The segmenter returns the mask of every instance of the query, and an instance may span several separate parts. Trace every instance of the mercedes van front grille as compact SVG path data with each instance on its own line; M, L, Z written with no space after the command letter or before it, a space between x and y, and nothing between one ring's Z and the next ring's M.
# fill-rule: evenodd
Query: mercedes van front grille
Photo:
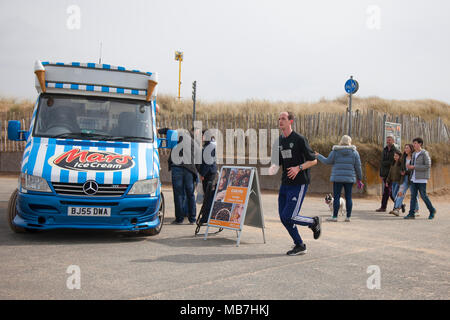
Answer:
M56 193L61 195L80 196L103 197L121 197L126 191L129 185L119 184L97 184L97 190L93 191L90 185L88 186L83 183L61 183L53 182L52 184L54 189Z

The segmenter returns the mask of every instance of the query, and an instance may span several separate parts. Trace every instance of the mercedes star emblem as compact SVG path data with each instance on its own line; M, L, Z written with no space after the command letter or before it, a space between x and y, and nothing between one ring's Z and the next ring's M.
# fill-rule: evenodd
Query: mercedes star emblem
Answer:
M86 181L83 186L83 192L87 195L95 195L98 191L99 187L96 181L90 180L88 181Z

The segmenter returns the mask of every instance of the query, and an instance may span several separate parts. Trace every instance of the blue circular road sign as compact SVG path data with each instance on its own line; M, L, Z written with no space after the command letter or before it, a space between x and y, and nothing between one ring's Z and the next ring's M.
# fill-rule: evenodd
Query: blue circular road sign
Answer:
M345 91L349 94L353 94L357 92L359 88L359 85L357 81L353 79L350 79L346 81L345 86Z

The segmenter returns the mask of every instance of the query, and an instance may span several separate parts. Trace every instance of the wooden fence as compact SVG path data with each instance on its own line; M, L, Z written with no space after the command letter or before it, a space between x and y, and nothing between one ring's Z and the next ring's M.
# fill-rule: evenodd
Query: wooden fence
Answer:
M448 128L440 117L430 121L426 121L420 118L409 115L397 115L384 114L371 110L361 112L355 112L352 118L352 138L355 143L371 142L382 145L383 141L383 121L402 123L402 144L416 137L423 137L425 144L436 143L449 143L450 133ZM294 130L305 136L312 142L317 139L338 142L342 135L347 134L348 126L348 117L346 113L319 113L315 114L295 114ZM270 155L270 129L278 129L278 115L272 114L260 114L248 115L244 114L228 115L206 115L197 115L196 121L201 121L202 129L217 129L223 134L223 145L218 147L226 151L226 129L241 129L245 132L249 129L255 129L258 134L260 129L268 129L267 149ZM1 131L0 144L0 151L23 151L25 142L12 142L7 139L7 121L11 119L20 120L23 128L29 129L31 114L17 114L9 112L2 112L0 116ZM192 128L192 115L183 114L167 116L157 115L157 124L159 128L167 127L173 129L183 128L188 129ZM246 138L246 150L250 142Z

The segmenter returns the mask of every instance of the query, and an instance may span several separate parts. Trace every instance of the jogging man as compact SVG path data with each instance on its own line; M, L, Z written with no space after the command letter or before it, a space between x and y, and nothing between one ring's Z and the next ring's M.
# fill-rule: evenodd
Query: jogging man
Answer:
M272 151L272 165L269 170L270 175L276 174L281 163L283 171L282 174L282 182L279 193L278 202L278 208L281 222L287 230L294 242L294 246L292 250L288 251L286 255L300 255L306 253L306 247L301 238L296 225L307 226L313 231L314 239L319 239L321 232L321 222L319 217L306 217L300 215L300 210L310 182L310 174L308 169L317 164L317 161L314 152L312 151L306 138L293 131L292 126L294 119L293 115L289 112L282 112L279 116L279 127L282 133ZM274 149L278 146L278 150Z

